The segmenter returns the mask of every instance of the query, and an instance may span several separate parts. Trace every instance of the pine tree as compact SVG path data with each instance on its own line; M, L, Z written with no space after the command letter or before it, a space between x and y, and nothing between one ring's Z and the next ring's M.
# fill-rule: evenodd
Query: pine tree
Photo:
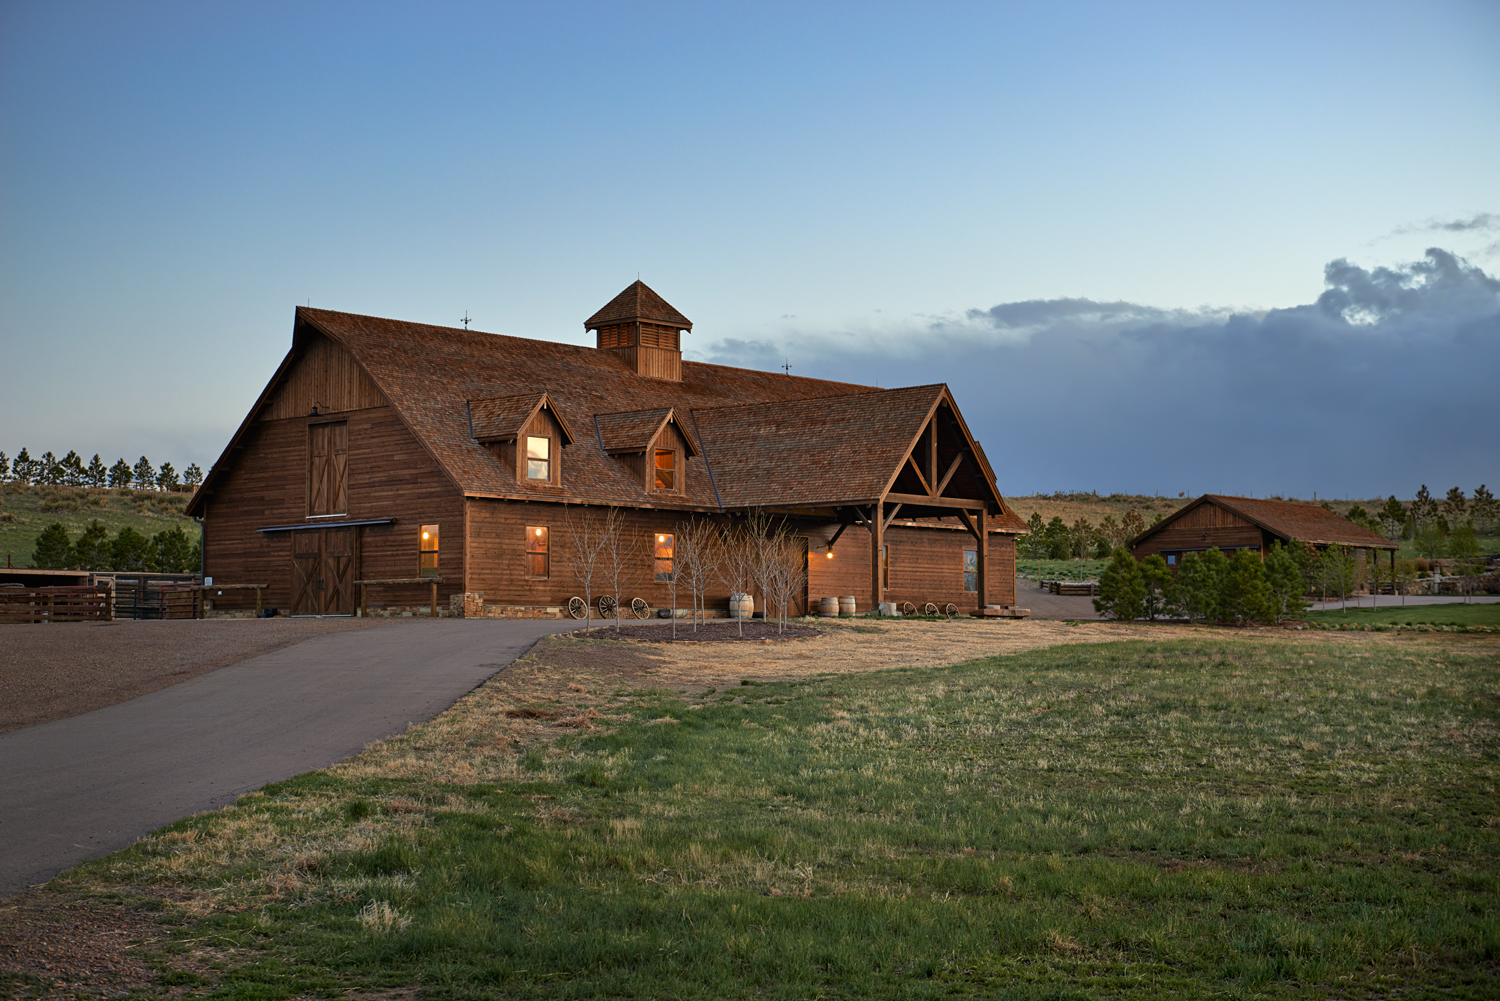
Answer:
M8 480L10 476L10 463L9 458L5 452L0 451L0 482L4 482Z
M127 526L120 529L117 536L111 543L111 565L114 570L139 572L151 570L152 556L150 540L133 528Z
M133 472L131 466L121 457L110 469L108 475L108 486L115 489L128 488L132 480Z
M1274 614L1270 607L1270 589L1266 577L1265 566L1258 553L1249 549L1240 549L1230 561L1223 582L1223 601L1221 613L1224 620L1241 624L1260 619L1274 619Z
M101 570L110 568L112 555L108 535L108 528L95 518L85 529L73 548L73 563L77 568L87 570Z
M1384 505L1379 512L1378 516L1386 537L1394 541L1400 538L1407 520L1407 510L1393 494L1388 497Z
M1443 513L1453 525L1459 522L1467 507L1467 500L1464 492L1460 487L1454 486L1448 491L1442 506Z
M157 487L164 491L169 491L177 485L179 481L178 474L170 462L164 462L157 473L155 480Z
M1306 589L1306 549L1300 546L1293 548L1283 547L1279 541L1272 545L1265 563L1266 578L1269 589L1269 603L1273 622L1302 613L1306 606L1302 599Z
M1203 552L1190 552L1183 558L1176 576L1172 604L1179 606L1189 618L1210 622L1220 621L1223 613L1223 588L1230 561L1215 547Z
M133 473L137 489L145 490L153 487L155 483L155 468L147 457L143 455L134 466Z
M108 474L107 470L102 461L100 456L97 452L91 460L85 472L85 478L88 485L94 488L101 488L105 485Z
M1133 508L1126 512L1121 521L1121 529L1126 543L1145 531L1146 526L1143 517Z
M81 487L85 485L86 479L86 472L81 458L76 451L70 450L61 462L64 481L70 487Z
M1410 515L1415 527L1419 531L1431 522L1436 519L1438 512L1437 502L1432 498L1426 485L1422 484L1409 509Z
M1064 560L1069 558L1070 550L1069 532L1065 523L1060 516L1053 516L1046 526L1044 533L1048 543L1048 557L1054 560Z
M47 485L60 485L62 481L64 472L54 453L49 450L43 454L40 460L41 468L41 482Z
M1127 621L1142 617L1145 587L1140 566L1131 554L1123 548L1116 548L1111 555L1110 561L1099 576L1099 597L1093 599L1093 606L1096 612L1114 619Z
M1080 516L1069 530L1069 546L1071 555L1079 559L1085 559L1089 558L1093 549L1097 531L1085 516Z
M73 560L73 548L66 528L60 523L52 523L38 537L32 557L32 566L44 569L67 569Z
M23 484L32 484L35 475L33 468L35 462L30 455L27 448L23 446L13 462L12 468L14 479Z
M192 463L183 471L183 481L185 485L192 487L196 487L203 482L203 474L200 468L196 463Z
M1167 600L1173 581L1173 574L1165 560L1159 553L1154 553L1141 562L1141 573L1143 589L1142 610L1144 617L1149 621L1153 621L1167 609Z
M156 571L167 573L187 573L198 569L197 564L190 564L193 552L191 543L181 526L177 526L157 534L151 540Z
M1483 483L1475 489L1471 505L1471 509L1476 526L1482 529L1491 528L1500 512L1496 500Z

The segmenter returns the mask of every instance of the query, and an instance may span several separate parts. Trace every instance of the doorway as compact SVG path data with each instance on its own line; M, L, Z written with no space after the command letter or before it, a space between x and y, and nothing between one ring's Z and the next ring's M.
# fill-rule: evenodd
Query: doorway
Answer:
M332 527L292 531L292 615L353 615L355 607L355 580L359 577L358 527Z

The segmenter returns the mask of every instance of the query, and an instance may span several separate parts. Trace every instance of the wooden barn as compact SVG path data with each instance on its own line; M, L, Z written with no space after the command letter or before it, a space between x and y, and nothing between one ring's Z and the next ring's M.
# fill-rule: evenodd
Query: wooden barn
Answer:
M1158 553L1174 568L1186 553L1216 548L1231 556L1240 549L1251 549L1264 559L1273 543L1306 542L1320 549L1336 543L1377 559L1380 551L1390 551L1393 559L1398 545L1322 507L1308 503L1205 494L1126 543L1138 560Z
M1014 537L1026 529L998 492L995 475L945 384L887 389L684 361L680 341L693 324L639 280L584 322L596 346L571 345L298 307L289 352L187 508L204 523L205 573L221 584L268 584L264 604L297 614L352 614L359 599L359 580L404 581L372 590L371 606L426 605L429 579L437 579L439 608L461 592L524 615L562 606L581 590L569 569L569 512L614 507L669 566L675 526L692 516L731 521L759 510L783 520L806 543L809 584L796 610L824 596L857 595L862 610L883 602L975 606L1014 604ZM670 605L668 586L648 571L631 591L655 608ZM226 591L215 600L220 609L252 601L250 592ZM709 595L709 607L727 608L727 592Z

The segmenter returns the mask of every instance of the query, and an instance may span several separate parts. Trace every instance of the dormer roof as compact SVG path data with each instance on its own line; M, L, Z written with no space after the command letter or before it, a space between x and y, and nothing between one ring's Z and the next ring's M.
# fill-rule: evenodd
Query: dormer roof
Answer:
M551 413L561 430L565 445L571 445L576 438L546 392L538 394L496 397L468 401L471 435L476 441L485 442L514 440L539 412L545 408Z
M669 423L675 423L683 433L689 456L698 455L698 450L691 436L686 433L677 419L674 407L665 407L646 410L621 412L596 415L596 420L601 448L609 454L624 454L644 452L656 441L663 428Z

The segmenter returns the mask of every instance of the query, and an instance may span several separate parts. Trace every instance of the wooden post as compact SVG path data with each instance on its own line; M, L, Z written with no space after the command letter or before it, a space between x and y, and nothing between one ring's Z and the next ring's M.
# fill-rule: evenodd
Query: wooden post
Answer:
M431 618L438 618L437 604L438 586L435 579L431 585Z
M255 587L256 601L256 609L257 617L260 617L263 611L263 587Z
M872 593L871 614L879 614L879 605L883 600L883 587L881 557L883 541L884 503L878 500L872 506L870 526L872 545Z
M987 521L988 515L986 508L981 508L978 512L975 520L978 530L979 537L977 541L978 601L978 608L982 612L987 602L989 574L988 543Z
M360 618L368 618L368 584L360 584L361 591L360 602Z

